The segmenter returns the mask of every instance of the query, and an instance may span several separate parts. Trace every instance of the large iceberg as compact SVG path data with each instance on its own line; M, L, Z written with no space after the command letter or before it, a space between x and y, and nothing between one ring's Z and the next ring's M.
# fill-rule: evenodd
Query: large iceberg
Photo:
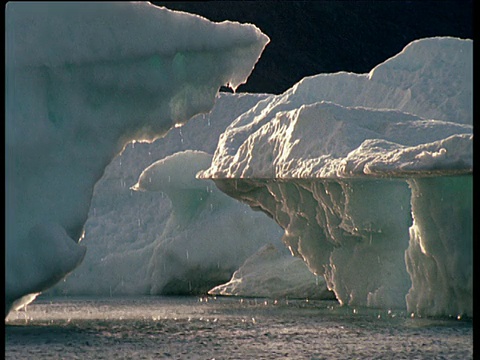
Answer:
M406 46L402 52L380 64L367 74L340 73L315 75L304 79L283 94L270 96L236 119L221 137L210 168L198 174L199 178L210 178L226 193L268 213L285 231L283 240L294 254L304 259L313 273L323 276L342 304L387 308L402 307L414 315L472 315L473 280L472 253L472 232L473 74L473 41L447 37L419 39Z
M173 11L144 2L128 3L9 2L6 7L6 115L5 136L6 166L6 279L5 290L6 312L31 300L34 295L53 285L76 267L85 255L85 248L78 244L88 212L94 186L111 160L132 140L151 141L165 134L170 128L183 124L194 115L212 109L219 86L226 85L234 89L247 79L269 39L255 26L231 22L213 23L199 16Z

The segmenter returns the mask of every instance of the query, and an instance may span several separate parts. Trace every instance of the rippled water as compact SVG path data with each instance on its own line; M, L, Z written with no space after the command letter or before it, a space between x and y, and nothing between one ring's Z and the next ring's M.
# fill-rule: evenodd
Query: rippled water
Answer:
M5 321L5 355L7 359L47 358L66 359L301 359L356 359L360 358L379 359L473 359L473 329L471 321L463 319L413 319L398 311L383 311L361 308L340 307L335 301L280 300L202 297L141 297L107 298L39 298L25 310L11 313Z

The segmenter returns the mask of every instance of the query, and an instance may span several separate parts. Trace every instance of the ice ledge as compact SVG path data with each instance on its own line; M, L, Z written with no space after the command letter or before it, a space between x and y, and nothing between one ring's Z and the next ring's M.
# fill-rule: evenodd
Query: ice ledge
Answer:
M283 94L268 97L236 119L221 137L210 168L196 175L201 178L210 178L227 194L267 213L285 230L284 241L294 254L304 259L312 272L322 275L341 303L385 308L404 307L414 315L472 316L472 251L473 93L473 41L441 37L417 40L411 43L399 54L379 65L369 74L322 74L304 79Z

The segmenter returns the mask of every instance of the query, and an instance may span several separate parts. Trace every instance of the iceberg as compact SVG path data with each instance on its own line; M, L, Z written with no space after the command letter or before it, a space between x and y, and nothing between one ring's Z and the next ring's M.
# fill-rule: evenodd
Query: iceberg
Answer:
M125 3L9 2L6 6L6 118L5 126L6 236L5 311L22 306L37 294L52 286L79 265L85 255L85 248L79 244L87 217L94 186L111 160L131 141L152 141L162 136L172 127L182 125L195 114L207 112L213 107L219 86L226 85L234 89L246 81L269 39L256 26L231 22L214 23L196 15L173 11L144 2Z
M108 296L150 294L206 294L211 287L228 281L236 269L251 255L267 242L279 247L285 247L281 242L282 229L263 213L252 211L249 207L234 200L217 190L213 182L195 179L196 172L209 166L219 136L233 120L268 95L264 94L241 94L219 93L211 113L195 115L185 126L173 129L163 137L151 143L132 143L107 166L101 179L96 183L82 243L87 246L88 251L81 265L63 281L45 293L57 295L93 295ZM302 262L306 276L305 281L311 284L314 277ZM286 258L292 258L291 253L281 253Z
M314 274L322 276L341 304L386 308L404 308L414 316L472 316L473 281L472 244L473 94L473 40L445 37L414 40L398 54L375 67L367 74L346 73L322 74L305 78L282 94L268 97L237 118L220 137L210 168L197 174L199 178L214 180L217 186L227 194L269 214L285 231L283 240L293 254L303 259Z
M264 213L251 211L247 206L232 199L218 190L210 180L199 180L195 178L197 172L208 167L211 161L212 155L199 151L186 150L172 155L154 163L143 171L133 189L143 191L163 191L172 202L172 211L162 232L154 246L147 272L147 277L152 283L150 294L166 294L205 293L214 286L229 280L231 275L247 257L254 253L264 242L273 241L280 243L281 233L277 225L269 220Z

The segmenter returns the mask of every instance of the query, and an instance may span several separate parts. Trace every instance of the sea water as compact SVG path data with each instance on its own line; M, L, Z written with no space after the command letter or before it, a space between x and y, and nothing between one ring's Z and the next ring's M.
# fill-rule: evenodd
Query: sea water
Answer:
M12 359L280 359L449 359L473 359L473 328L471 319L459 318L412 318L404 311L341 306L335 301L324 301L227 297L172 297L150 296L118 297L40 297L25 309L11 312L5 321L5 359Z

